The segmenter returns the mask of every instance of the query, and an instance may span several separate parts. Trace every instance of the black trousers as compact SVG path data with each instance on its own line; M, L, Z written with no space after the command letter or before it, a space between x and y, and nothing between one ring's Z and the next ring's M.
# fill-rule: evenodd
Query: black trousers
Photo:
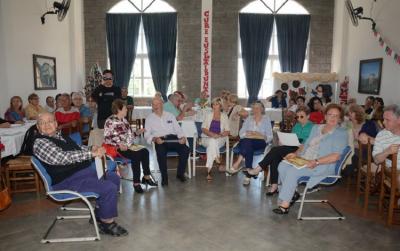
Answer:
M140 181L140 173L141 175L140 165L142 165L142 167L144 175L150 175L149 160L149 152L147 149L143 148L142 150L136 151L129 150L129 149L125 151L118 150L119 153L126 158L130 159L131 160L131 164L133 175L133 179L134 183L139 183Z
M162 144L155 144L156 153L157 155L157 159L162 178L162 180L168 180L167 167L167 152L172 151L178 152L179 158L177 170L177 175L179 176L183 176L185 172L187 162L189 155L190 150L188 146L185 144L180 144L176 142L165 142Z
M271 184L277 184L278 182L278 175L279 177L278 168L279 164L287 154L295 152L298 148L297 146L274 146L268 153L259 164L259 166L265 169L269 166L271 167L269 168L270 174L270 180Z

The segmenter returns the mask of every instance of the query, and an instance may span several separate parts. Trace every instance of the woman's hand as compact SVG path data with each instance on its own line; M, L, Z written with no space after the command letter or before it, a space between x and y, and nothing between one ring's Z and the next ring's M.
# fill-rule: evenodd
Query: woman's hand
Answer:
M119 148L121 151L125 151L129 148L127 146L123 144L119 144Z
M297 154L295 153L291 153L287 154L284 158L285 159L291 159L297 157Z
M145 128L140 129L136 130L136 133L135 131L136 135L140 135L145 132Z
M368 142L369 137L366 133L362 133L358 136L358 140L363 144L367 144Z
M306 165L308 168L313 169L317 166L316 160L310 160Z
M187 138L183 137L179 139L179 144L185 144L186 143L186 139Z

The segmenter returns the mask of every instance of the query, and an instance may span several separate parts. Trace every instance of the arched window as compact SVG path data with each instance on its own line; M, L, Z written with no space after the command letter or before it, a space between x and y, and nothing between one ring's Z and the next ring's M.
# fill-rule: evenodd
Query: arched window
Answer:
M256 0L245 6L240 12L243 13L259 13L272 14L273 12L276 14L309 14L305 8L295 1L289 0L290 1L282 0ZM274 24L269 51L269 55L266 66L262 85L259 92L258 96L261 100L273 94L273 82L272 73L281 71L279 60L279 56L278 47L276 25ZM238 78L237 93L240 98L248 98L248 94L242 59L241 47L239 44L238 63ZM308 44L303 70L303 72L308 72L308 56L309 46ZM240 37L239 42L240 44Z
M136 56L128 88L128 95L136 97L153 97L155 93L154 83L153 83L147 50L143 24L140 24ZM113 6L108 13L133 13L146 12L144 13L176 12L176 10L167 3L163 1L159 0L154 1L150 0L122 0ZM168 93L171 93L177 89L177 83L176 72L175 70L168 89ZM130 2L134 3L133 6Z

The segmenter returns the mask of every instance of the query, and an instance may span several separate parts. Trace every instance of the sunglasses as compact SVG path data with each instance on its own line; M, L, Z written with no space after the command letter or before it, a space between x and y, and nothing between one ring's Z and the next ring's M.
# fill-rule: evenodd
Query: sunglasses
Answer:
M297 119L301 118L299 119L302 119L306 117L302 115L301 115L299 116L294 117Z
M103 77L103 80L107 81L108 80L113 80L113 78L111 78Z

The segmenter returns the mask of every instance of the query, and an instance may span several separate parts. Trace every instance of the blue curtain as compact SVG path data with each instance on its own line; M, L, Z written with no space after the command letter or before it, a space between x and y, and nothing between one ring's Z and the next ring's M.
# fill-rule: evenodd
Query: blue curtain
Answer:
M257 100L259 91L262 84L266 64L269 54L269 50L274 19L273 15L257 14L248 14L240 13L239 15L240 35L243 64L247 87L249 96L248 101L248 105Z
M106 14L106 27L108 50L111 68L114 74L114 84L117 86L128 86L132 69L136 55L136 51L138 38L138 34L141 17L141 14Z
M174 71L176 52L177 26L177 13L144 13L142 16L145 35L151 71L155 89L160 92L166 101L166 93Z
M310 15L276 15L275 17L276 21L279 58L282 72L302 72L303 70L308 38L309 36L310 19Z

